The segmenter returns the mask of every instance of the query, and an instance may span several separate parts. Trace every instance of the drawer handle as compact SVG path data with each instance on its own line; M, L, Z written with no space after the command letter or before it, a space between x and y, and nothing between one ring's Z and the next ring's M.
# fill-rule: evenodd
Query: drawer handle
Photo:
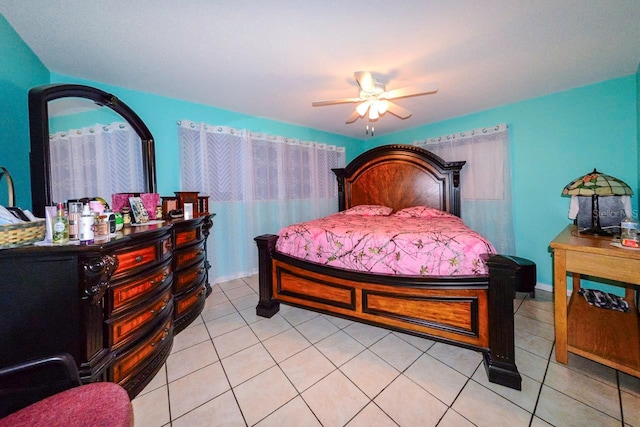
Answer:
M167 338L169 330L170 329L166 328L164 330L165 333L162 338L155 342L153 342L152 341L151 346L154 347L162 342Z
M197 254L200 255L204 254L205 252L205 250L201 248L201 249L198 250Z
M166 298L161 301L165 304L158 309L158 310L153 309L149 312L153 315L157 315L164 310L167 306L169 299Z
M154 278L154 279L151 280L151 284L153 285L160 284L164 283L169 274L167 271L164 271L162 275L162 278L158 280Z
M142 262L144 258L142 255L138 255L135 259L135 262L138 263Z

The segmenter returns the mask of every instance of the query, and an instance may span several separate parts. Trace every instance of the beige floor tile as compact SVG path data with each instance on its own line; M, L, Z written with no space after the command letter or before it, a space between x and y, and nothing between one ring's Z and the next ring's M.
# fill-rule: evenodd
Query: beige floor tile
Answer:
M431 356L426 354L421 357L404 372L406 376L447 405L451 405L458 394L468 380L465 376Z
M353 338L342 331L339 331L315 344L315 347L319 349L322 353L338 367L345 363L349 360L354 357L365 349L365 347Z
M216 319L232 314L236 313L236 309L230 301L225 301L223 302L209 306L205 306L200 316L204 319L205 324L210 321Z
M182 416L172 421L172 427L207 427L214 426L237 427L242 427L246 426L244 419L236 402L234 395L230 390L221 395L205 403Z
M609 415L617 419L621 418L619 398L617 389L611 386L570 369L565 366L550 362L545 379L545 385L550 387Z
M541 419L536 416L534 416L531 423L529 427L553 427L552 425Z
M139 396L132 400L134 419L134 425L137 427L156 427L161 426L170 422L169 404L167 386L165 385L161 387Z
M321 427L320 423L301 397L298 396L284 405L257 424L256 427L280 427L284 426L307 427Z
M270 318L264 318L254 323L250 324L251 328L259 339L263 341L269 338L287 330L293 328L280 314L276 314Z
M236 353L226 358L222 359L222 365L232 387L234 387L249 379L274 366L275 362L271 357L262 344L255 344L255 345Z
M167 370L167 377L169 382L174 381L199 369L218 361L218 357L210 340L169 355L166 362Z
M528 426L531 418L531 414L513 403L473 381L469 381L455 401L452 408L468 420L480 427L484 426L497 427L501 426L512 427Z
M620 426L620 421L613 418L595 409L564 394L543 385L536 411L536 416L550 424L556 426L580 427L591 426Z
M213 343L220 358L225 358L237 352L245 349L260 342L248 325L240 328L217 337L213 339Z
M620 372L619 374L620 388L621 390L634 395L640 397L640 378L631 376L627 374Z
M255 306L246 309L244 309L239 312L240 314L248 325L250 325L259 321L265 319L265 317L258 316L256 313L256 309Z
M274 367L247 381L234 389L235 394L247 424L251 426L269 415L295 397L298 393L278 367Z
M211 307L229 301L224 292L217 286L212 287L212 293L206 298L205 303L205 308Z
M175 419L198 407L216 397L229 390L230 387L220 362L216 362L191 374L169 383L169 395L171 411L171 417Z
M226 290L224 292L228 299L231 301L250 295L255 297L256 303L258 300L258 295L251 287L243 283L243 285L241 286Z
M200 324L196 325L191 325L175 336L171 352L175 353L192 346L209 340L210 338L209 334L204 324Z
M197 316L185 329L185 330L198 325L203 325L204 323L202 316L200 315L201 316Z
M482 362L482 354L478 352L442 343L435 343L426 353L430 355L468 377L471 377L480 363Z
M167 382L167 378L166 363L161 368L155 375L152 379L138 395L137 398L149 392L161 387L166 386Z
M422 351L424 352L428 350L428 349L435 344L435 341L429 339L416 336L408 334L397 332L394 331L393 334Z
M528 351L544 358L548 359L552 350L554 342L529 333L522 330L516 329L515 332L515 346Z
M442 417L448 407L422 388L403 375L400 375L373 401L400 426L435 426Z
M292 325L296 326L307 321L319 316L319 313L304 309L293 307L293 308L282 313L282 316Z
M536 293L536 298L532 299L533 298L528 298L522 302L534 308L554 313L554 305L553 294L545 293L551 296L544 296L541 292L539 296L537 291Z
M514 317L514 321L516 330L526 331L528 333L545 339L551 341L555 339L554 331L554 327L553 323L547 323L527 317L517 314Z
M521 375L525 375L539 382L542 382L547 368L548 360L544 358L523 349L516 347L515 350L515 363Z
M257 306L259 299L257 294L251 294L246 296L231 300L231 302L238 311L240 311L249 308L255 308Z
M259 288L259 276L260 275L256 274L254 275L241 278L244 282L257 292L258 292Z
M376 354L399 371L402 372L416 360L423 353L415 347L393 334L389 334L370 347L370 350Z
M568 353L568 364L557 363L555 351L555 346L550 358L551 362L583 374L599 381L607 383L613 387L617 387L617 378L615 370L611 368L591 360L572 353Z
M350 360L339 368L340 370L370 398L373 399L401 373L374 353L367 349Z
M311 343L294 328L287 330L262 342L277 363L279 363L299 352L311 346Z
M438 424L438 427L472 427L475 425L466 419L461 415L453 410L454 409L449 408L442 419Z
M344 333L345 332L358 341L366 347L368 347L372 345L390 333L390 331L385 329L369 325L362 323L355 322L344 329Z
M235 288L247 286L246 282L244 280L240 279L234 279L232 280L220 283L217 285L221 290L226 292L227 291Z
M640 427L640 397L635 395L630 394L625 392L621 392L621 397L624 420L625 424L627 424L636 427Z
M374 403L370 403L351 420L346 426L349 427L395 427L398 425L388 416Z
M332 373L302 393L302 397L324 427L343 426L350 420L363 408L369 403L369 400L346 376L337 370Z
M242 317L235 310L233 313L214 319L205 323L210 336L213 338L224 334L233 330L237 329L246 325L246 323Z
M524 301L517 311L517 315L526 317L549 324L554 325L554 313L555 312L539 308L539 305L536 305L527 301Z
M337 368L314 347L310 347L298 353L280 363L280 367L299 392L302 392L329 374Z
M339 330L336 326L324 318L319 316L318 316L296 326L296 329L312 343L315 343L331 335Z
M518 391L495 383L489 382L484 367L480 366L471 378L480 384L512 402L529 412L533 413L542 384L526 376L522 376L522 390Z
M343 329L349 326L354 323L354 321L347 319L341 318L341 317L325 315L321 315L339 328L339 329Z

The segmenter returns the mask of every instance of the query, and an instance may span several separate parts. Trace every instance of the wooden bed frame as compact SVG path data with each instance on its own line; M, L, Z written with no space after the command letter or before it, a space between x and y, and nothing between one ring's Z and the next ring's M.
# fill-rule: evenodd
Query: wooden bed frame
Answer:
M368 274L314 264L279 253L275 249L277 235L262 235L255 238L259 253L259 302L256 308L257 315L271 317L278 312L280 302L439 341L482 352L488 380L520 391L521 379L515 363L513 301L516 283L523 278L517 258L500 255L486 256L489 276L407 276ZM392 207L395 211L409 206L428 205L460 216L459 176L465 162L447 162L422 148L405 145L388 145L371 149L357 157L345 169L334 169L338 180L340 210L363 204L377 204Z

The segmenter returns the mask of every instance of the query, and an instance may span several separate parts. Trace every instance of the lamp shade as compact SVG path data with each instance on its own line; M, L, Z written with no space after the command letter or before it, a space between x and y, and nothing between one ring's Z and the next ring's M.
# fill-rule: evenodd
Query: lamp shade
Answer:
M632 195L633 191L625 182L617 178L601 173L595 169L590 173L574 180L564 187L561 195L580 196L614 196Z

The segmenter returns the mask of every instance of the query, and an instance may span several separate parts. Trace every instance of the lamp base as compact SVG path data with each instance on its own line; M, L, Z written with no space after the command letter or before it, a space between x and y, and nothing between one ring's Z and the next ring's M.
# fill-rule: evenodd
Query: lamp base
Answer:
M583 230L579 230L580 235L581 234L593 235L602 236L609 236L609 237L613 236L618 233L607 230L600 228L596 228L592 227Z

